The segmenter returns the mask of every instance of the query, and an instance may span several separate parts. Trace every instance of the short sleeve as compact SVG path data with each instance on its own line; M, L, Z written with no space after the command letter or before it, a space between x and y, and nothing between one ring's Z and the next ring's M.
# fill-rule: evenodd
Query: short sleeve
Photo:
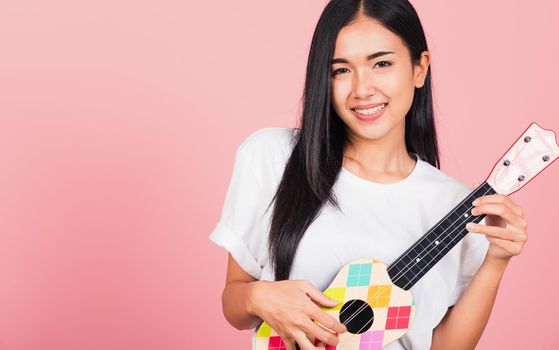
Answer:
M456 304L468 286L474 276L483 262L485 258L489 244L489 242L484 235L468 232L460 244L458 255L459 255L458 274L455 287L451 294L448 303L449 307ZM479 224L484 224L486 219L483 219Z
M261 217L266 205L260 183L254 171L250 154L246 154L242 144L237 148L232 174L227 191L220 218L208 239L227 250L244 270L255 278L260 279L263 266L267 236L261 231Z

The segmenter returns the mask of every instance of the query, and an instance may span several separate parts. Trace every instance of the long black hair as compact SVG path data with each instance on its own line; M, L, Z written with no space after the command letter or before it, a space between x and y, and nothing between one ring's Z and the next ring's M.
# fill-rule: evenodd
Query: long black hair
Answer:
M423 51L428 50L424 31L414 7L406 0L332 0L325 7L319 19L313 35L307 64L306 77L302 98L303 106L300 128L296 130L293 150L288 160L277 190L268 207L275 201L271 220L268 244L269 256L277 281L288 279L298 245L305 231L318 215L326 201L341 210L332 189L341 170L344 148L347 142L346 126L336 113L331 103L331 72L330 61L332 57L337 36L341 28L351 23L361 14L376 20L389 30L401 38L408 49L412 63L417 64ZM432 101L431 75L429 67L423 87L415 89L412 105L405 118L405 141L408 152L417 154L422 159L439 169L439 158Z

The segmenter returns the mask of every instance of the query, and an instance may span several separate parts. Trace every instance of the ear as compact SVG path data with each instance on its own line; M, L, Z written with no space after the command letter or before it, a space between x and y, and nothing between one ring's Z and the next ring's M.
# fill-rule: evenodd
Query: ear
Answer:
M430 53L427 51L423 51L420 58L420 62L415 66L414 67L414 72L415 88L419 88L423 87L427 74L429 65L430 63Z

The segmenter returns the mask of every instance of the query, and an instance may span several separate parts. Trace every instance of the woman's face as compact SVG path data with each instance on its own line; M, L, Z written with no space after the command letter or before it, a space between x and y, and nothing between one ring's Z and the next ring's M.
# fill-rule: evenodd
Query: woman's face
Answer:
M412 66L408 49L400 38L376 21L366 17L361 17L357 21L341 29L336 40L331 67L331 84L333 108L346 125L351 143L374 140L397 141L404 136L405 117L412 104L415 88L423 86L429 62L429 52L423 51L420 65ZM369 120L360 120L353 110L357 106L363 106L381 103L388 103L379 117L364 116ZM371 59L367 57L378 52L390 52Z

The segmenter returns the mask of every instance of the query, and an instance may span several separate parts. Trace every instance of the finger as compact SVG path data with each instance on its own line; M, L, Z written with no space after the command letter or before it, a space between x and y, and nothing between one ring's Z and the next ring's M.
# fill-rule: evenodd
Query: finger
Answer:
M296 346L296 342L294 338L289 334L282 334L284 335L280 335L280 341L279 348L285 347L286 350L297 350Z
M314 344L315 345L317 349L322 349L320 350L324 349L325 350L326 348L326 344L325 344L321 341L317 339Z
M332 332L328 331L312 322L309 322L309 324L305 326L306 335L307 334L311 336L311 338L317 338L321 341L330 345L337 345L338 341L338 337Z
M500 194L494 194L492 195L487 195L477 198L474 205L478 206L481 204L503 204L511 208L516 215L523 216L523 209L511 199L508 196Z
M506 228L501 227L484 225L472 223L468 223L465 228L470 232L484 234L492 237L519 243L522 243L526 241L526 235L524 234L512 231Z
M282 341L286 350L297 350L295 346L295 341L286 341L286 340L282 338ZM281 342L280 344L280 349L281 347Z
M479 204L471 210L472 215L478 216L482 214L490 215L494 215L498 216L502 218L507 222L512 224L521 225L521 217L517 216L510 208L502 204Z
M311 318L316 321L322 326L332 331L339 333L343 333L347 331L347 329L345 325L341 323L335 318L317 307L313 311L310 315Z
M519 233L527 237L527 221L522 218L519 219L519 224L515 225L513 225L507 224L507 228L511 230L512 231Z
M309 339L307 337L305 333L301 331L294 333L294 337L296 342L301 350L314 350L316 349Z
M316 303L329 307L334 307L341 303L337 300L331 299L325 295L317 288L310 282L305 280L302 284L302 287L306 294Z
M517 255L521 253L523 245L523 243L518 243L497 238L488 237L488 240L492 243L500 247L506 251L511 255Z

